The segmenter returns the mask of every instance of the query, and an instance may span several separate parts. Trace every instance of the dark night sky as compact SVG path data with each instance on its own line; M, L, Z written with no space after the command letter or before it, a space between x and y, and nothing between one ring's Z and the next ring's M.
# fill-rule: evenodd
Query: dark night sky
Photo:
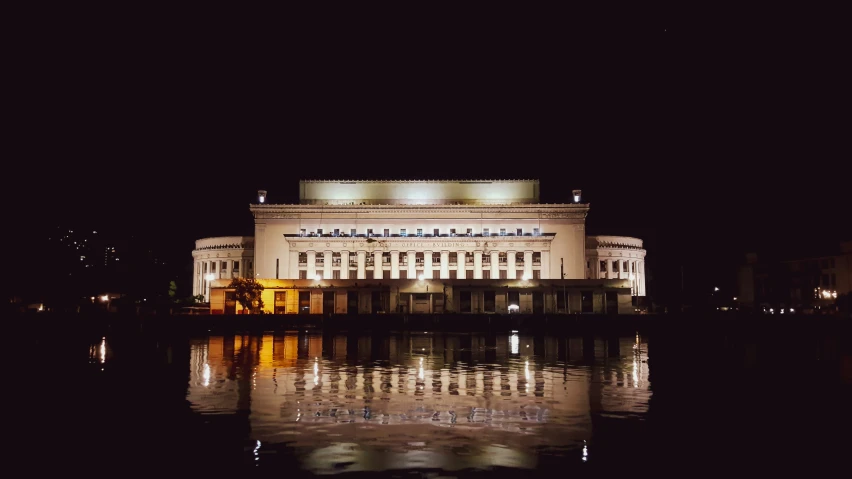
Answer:
M150 24L64 29L50 22L22 33L17 43L11 153L8 157L15 180L4 192L14 228L25 239L49 224L84 224L148 237L166 255L190 262L194 238L253 232L248 207L258 189L267 189L273 202L296 202L298 179L539 178L544 202L567 201L571 188L580 188L591 205L588 233L634 235L645 239L658 290L678 287L681 258L694 285L732 281L732 268L747 250L805 249L851 237L849 222L848 137L849 79L834 42L803 28L777 31L688 24L663 16L633 26L583 30L551 20L456 21L428 26L374 22L353 27L340 20L310 17L271 29L222 23L201 28L200 22L154 27Z

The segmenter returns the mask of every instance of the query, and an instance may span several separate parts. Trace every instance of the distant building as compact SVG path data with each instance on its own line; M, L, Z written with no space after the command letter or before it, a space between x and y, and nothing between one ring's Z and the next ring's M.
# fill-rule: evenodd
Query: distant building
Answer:
M781 314L780 311L818 312L832 309L838 296L852 293L852 241L842 243L837 251L831 254L795 259L760 260L756 254L747 255L746 264L739 269L737 303L742 308Z
M588 250L584 227L589 205L581 202L581 191L574 190L572 204L540 204L538 180L472 180L468 181L300 181L300 205L268 204L265 190L259 192L258 203L249 207L255 218L255 236L198 240L194 253L194 293L209 296L212 312L233 312L234 302L226 287L231 278L244 274L262 281L267 289L265 307L273 313L434 312L633 312L631 295L645 295L642 240L619 237L594 237L595 260L618 253L618 273L590 274L586 266ZM243 261L235 272L237 258Z
M646 253L641 239L619 236L591 236L586 238L586 279L621 279L630 281L632 296L646 296L645 277L645 257Z

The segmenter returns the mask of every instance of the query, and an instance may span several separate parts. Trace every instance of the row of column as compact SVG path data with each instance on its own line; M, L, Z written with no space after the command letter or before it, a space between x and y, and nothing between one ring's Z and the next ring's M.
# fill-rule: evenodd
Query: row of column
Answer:
M234 277L233 272L233 261L239 261L239 270L236 275L239 277L246 277L249 260L244 258L237 259L229 258L227 259L217 258L206 260L196 260L194 268L195 275L195 279L193 283L193 295L204 295L205 299L208 293L207 274L214 274L216 279L230 279ZM224 275L221 266L223 262L228 263ZM213 265L216 265L214 270Z
M333 268L333 251L324 251L322 267L318 271L316 263L317 251L307 251L307 278L314 278L320 271L323 278L331 279ZM473 279L483 279L483 251L473 251ZM449 251L440 251L439 278L446 279L450 277ZM390 251L390 279L398 279L400 270L400 251ZM417 274L416 251L407 251L407 264L402 266L406 268L408 278L415 279ZM366 279L366 251L356 251L357 261L356 279ZM373 279L383 279L382 251L373 251ZM432 251L423 251L423 273L425 279L433 279L433 271ZM516 251L507 251L507 279L517 279L516 264ZM340 258L340 279L350 279L349 262L350 251L342 251ZM490 251L490 278L498 278L500 269L499 251ZM457 252L457 262L456 267L458 277L465 277L468 253L462 250ZM523 275L532 279L533 263L533 251L524 251ZM546 278L546 267L549 263L549 252L541 252L542 278ZM291 252L291 261L298 261L298 252Z

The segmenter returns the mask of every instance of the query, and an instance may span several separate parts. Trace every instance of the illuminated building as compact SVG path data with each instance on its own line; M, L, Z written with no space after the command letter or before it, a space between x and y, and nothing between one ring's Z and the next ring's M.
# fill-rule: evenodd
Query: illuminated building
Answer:
M300 181L300 204L270 204L266 190L258 191L258 201L249 208L256 219L252 263L235 273L227 253L248 261L251 238L211 238L199 241L194 252L196 294L205 294L207 277L212 278L211 311L233 313L234 302L227 297L225 287L234 275L247 274L263 282L265 307L272 313L322 312L344 314L390 312L510 312L533 313L560 312L632 312L631 291L644 295L644 279L640 290L634 274L621 277L589 277L585 269L587 249L584 223L589 210L578 189L572 192L573 204L540 204L538 180L472 180L468 181ZM644 250L632 259L644 273ZM230 252L216 245L237 244Z

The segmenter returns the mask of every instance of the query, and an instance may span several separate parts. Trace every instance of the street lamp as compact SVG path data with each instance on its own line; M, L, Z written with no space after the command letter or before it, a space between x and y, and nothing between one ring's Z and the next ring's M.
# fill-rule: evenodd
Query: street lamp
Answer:
M314 280L317 281L321 281L322 277L318 274L317 273L314 277Z
M527 273L528 274L524 274L522 278L523 281L529 281L531 279L529 274Z
M108 294L104 294L99 298L102 302L106 303L106 311L109 312L110 308L110 298Z
M714 287L714 291L718 292L719 290L719 288L718 287Z
M423 281L425 277L423 273L419 274L417 278L419 281Z
M206 300L209 304L210 300L210 295L211 281L215 279L215 275L211 273L208 273L205 277L206 281L207 281L206 296Z

